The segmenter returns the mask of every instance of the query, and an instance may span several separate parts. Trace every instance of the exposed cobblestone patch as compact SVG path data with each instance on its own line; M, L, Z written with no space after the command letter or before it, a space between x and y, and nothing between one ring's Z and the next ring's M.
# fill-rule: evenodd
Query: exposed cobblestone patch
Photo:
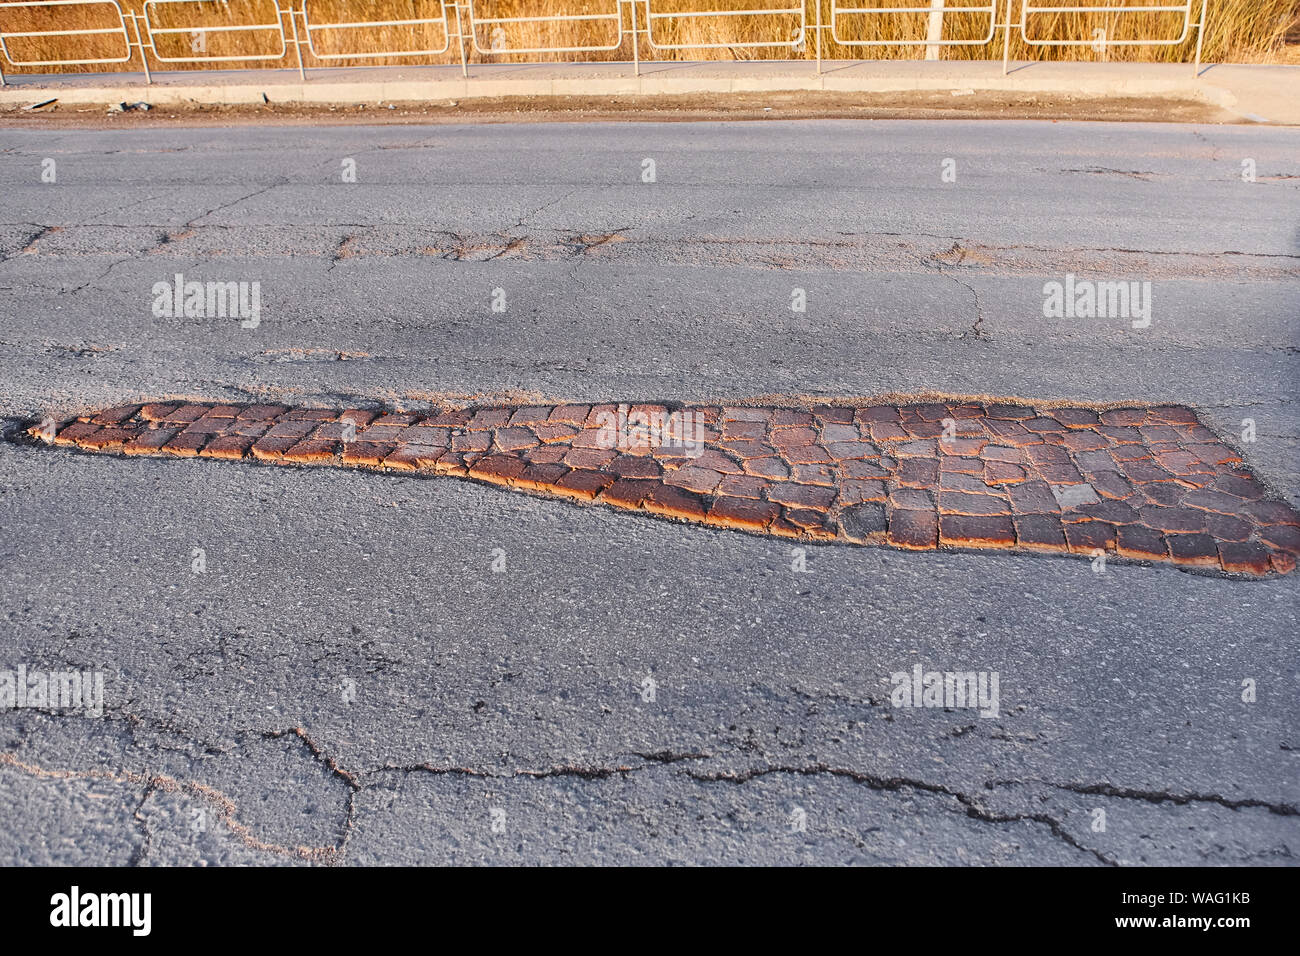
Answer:
M247 459L279 464L347 466L451 476L704 524L811 541L838 540L908 549L969 548L1116 556L1254 576L1293 571L1300 548L1300 512L1273 498L1236 453L1183 406L1100 410L969 403L865 406L823 405L806 408L584 404L456 408L417 413L170 402L119 407L84 416L32 435L92 452Z

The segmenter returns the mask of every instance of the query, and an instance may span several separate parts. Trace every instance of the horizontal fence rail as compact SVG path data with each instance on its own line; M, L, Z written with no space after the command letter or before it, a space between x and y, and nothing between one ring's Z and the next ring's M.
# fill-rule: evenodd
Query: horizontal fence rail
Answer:
M239 7L269 7L275 12L275 21L267 23L214 25L201 20L179 27L168 27L157 25L154 20L160 9L174 10L189 7L213 6L211 0L146 0L142 9L150 53L160 63L282 61L288 51L288 42L285 34L282 11L277 0L250 0ZM208 35L235 34L242 33L268 33L278 40L279 50L273 53L218 55L208 54L199 47L205 47ZM190 50L198 56L168 56L159 52L155 42L156 37L185 36L191 41ZM220 6L230 7L228 3Z
M131 39L127 31L127 16L115 0L24 0L24 2L8 3L0 6L0 51L8 62L15 66L66 66L121 63L129 61L133 56ZM83 37L87 36L120 36L123 42L123 55L119 57L99 57L65 58L50 60L30 60L16 59L9 48L10 41L17 39L34 40L61 37ZM27 12L29 8L59 8L72 6L83 8L111 8L118 22L116 27L73 29L22 29L21 13L14 17L14 11ZM20 29L14 30L5 29L13 21Z
M650 48L659 50L713 49L740 46L757 49L779 47L792 48L801 45L804 41L807 26L805 4L793 6L788 2L778 6L741 9L727 8L716 0L700 4L700 9L655 12L659 0L646 0L647 16L646 40ZM716 21L721 18L730 18L729 26L742 21L777 28L779 18L798 25L785 37L773 32L773 40L751 41L741 44L729 42L670 42L655 39L655 27L657 23L667 27L684 20L702 21L708 18L715 18L715 29L723 24Z
M469 53L483 58L556 56L629 50L634 71L639 75L643 48L652 54L700 49L790 50L805 58L811 41L820 73L825 43L845 49L925 46L927 59L938 59L942 47L994 46L1001 30L1001 58L1007 71L1012 37L1027 47L1090 47L1104 55L1108 47L1178 46L1196 32L1194 67L1199 75L1208 0L1119 0L1070 3L1062 0L738 0L603 0L572 1L572 12L544 15L505 15L501 0L418 0L414 9L426 15L387 19L374 15L365 0L348 0L341 19L326 19L322 0L144 0L138 13L123 6L123 0L0 0L0 60L20 68L77 66L128 63L137 57L147 82L151 82L150 60L158 64L273 63L296 68L304 79L309 66L356 60L445 56L456 49L463 75L468 76ZM1178 35L1119 34L1097 27L1090 36L1043 36L1043 29L1061 30L1061 17L1102 16L1117 31L1136 15L1168 19ZM944 36L956 17L978 18L979 30L973 37ZM62 27L74 9L102 14L103 26ZM349 51L346 39L361 36L372 41L365 50ZM52 42L68 48L67 55L39 54ZM98 51L84 44L93 39L112 48ZM239 37L251 38L252 51L236 45ZM745 39L729 39L740 25L747 30ZM698 29L687 39L679 33L689 25ZM0 86L6 81L0 62Z
M978 5L961 5L962 0L949 0L943 3L909 7L891 6L875 7L855 5L842 7L839 0L831 0L831 34L833 41L843 46L876 46L909 45L939 46L948 45L986 45L994 40L998 28L997 17L998 0ZM850 39L839 36L838 27L842 20L855 18L882 18L888 16L914 16L919 14L927 15L927 36L923 38ZM943 19L946 15L979 14L988 16L988 33L980 38L943 40L942 35Z
M607 0L601 13L565 14L546 16L486 16L479 12L481 7L487 7L489 12L494 0L467 0L473 48L481 55L581 52L605 52L617 50L623 45L622 0ZM602 31L612 29L612 42L583 45L513 46L509 43L509 27L543 24L555 26L582 24L600 27ZM487 31L489 44L486 48L479 42L480 28Z
M1121 5L1062 6L1058 3L1050 5L1036 6L1032 0L1023 0L1019 28L1023 41L1029 45L1048 46L1157 46L1182 44L1187 38L1192 28L1192 10L1193 0L1185 0L1183 4ZM1182 13L1182 31L1177 38L1142 38L1125 40L1108 38L1102 28L1100 36L1096 34L1089 38L1030 39L1029 34L1030 17L1062 13L1098 13L1109 14L1117 25L1120 17L1136 14Z
M435 0L428 5L438 7L439 16L433 17L393 20L361 19L349 22L338 22L318 21L313 25L309 10L317 4L310 0L303 0L301 15L303 26L303 36L310 56L319 61L417 56L436 56L448 53L453 35L450 28L446 2ZM375 52L322 52L316 48L314 34L328 34L332 31L382 31L388 27L437 26L443 37L443 43L440 47L382 50Z

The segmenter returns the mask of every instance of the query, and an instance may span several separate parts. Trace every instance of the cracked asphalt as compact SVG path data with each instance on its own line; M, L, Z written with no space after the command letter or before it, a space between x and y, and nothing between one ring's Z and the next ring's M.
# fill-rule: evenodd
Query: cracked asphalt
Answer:
M104 712L87 717L40 706L0 711L0 862L13 864L836 863L1135 865L1293 864L1300 837L1295 577L1234 581L1151 567L1018 555L891 551L789 542L659 521L443 478L85 454L0 441L0 668L102 670ZM424 408L434 401L729 401L765 396L985 395L1030 400L1187 403L1283 498L1300 503L1296 392L1300 261L1300 131L1252 127L1010 122L815 122L0 131L0 413L12 438L20 423L153 398ZM1122 319L1044 319L1042 286L1067 274L1153 283L1153 324L1143 330ZM154 317L152 287L186 279L261 282L262 320ZM999 710L893 707L891 674L923 669L998 673ZM791 312L793 289L806 291L807 312ZM1247 417L1257 440L1238 442Z

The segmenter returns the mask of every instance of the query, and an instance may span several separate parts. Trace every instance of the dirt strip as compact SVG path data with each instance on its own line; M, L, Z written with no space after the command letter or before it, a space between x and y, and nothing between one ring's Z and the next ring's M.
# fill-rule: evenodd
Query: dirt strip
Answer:
M806 119L1011 119L1058 121L1241 123L1247 120L1205 102L1177 97L1116 97L1038 93L975 91L959 97L948 90L882 93L803 91L665 95L488 97L395 104L297 104L273 102L255 105L167 104L145 111L107 112L108 104L99 107L55 104L36 111L16 106L0 112L4 124L69 128L134 128L146 126L337 125L431 125L470 123L752 121ZM33 103L59 95L57 88L33 93Z
M809 541L837 541L911 549L996 549L1172 563L1183 568L1252 576L1291 572L1300 553L1300 512L1273 498L1238 455L1183 406L1098 409L959 402L859 406L815 405L810 408L585 404L455 408L419 413L175 402L122 406L61 423L47 420L27 430L35 439L92 452L233 459L299 466L342 466L451 476L702 524Z

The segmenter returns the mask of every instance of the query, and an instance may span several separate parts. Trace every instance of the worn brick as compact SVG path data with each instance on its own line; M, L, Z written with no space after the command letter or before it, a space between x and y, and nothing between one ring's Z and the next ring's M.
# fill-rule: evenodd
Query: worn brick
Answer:
M870 427L870 438L877 443L894 442L908 440L911 436L899 425L892 422L871 422Z
M1251 477L1242 477L1227 475L1222 475L1217 478L1212 487L1217 490L1245 500L1258 500L1266 495L1266 489L1259 481Z
M939 540L942 545L960 547L1011 547L1015 541L1014 526L1009 515L940 514L939 519Z
M764 479L753 476L727 476L721 481L716 490L718 494L757 499L763 498L765 490L769 488L770 482Z
M913 458L900 460L898 467L898 481L905 486L920 487L933 487L938 479L939 469L938 460L934 458Z
M1068 550L1062 523L1057 517L1045 514L1014 515L1013 520L1017 544L1021 547L1035 551L1062 552Z
M868 406L855 409L854 420L859 423L899 422L899 410L892 406Z
M972 458L947 456L939 459L940 473L958 473L972 475L982 475L985 470L985 464L981 458Z
M514 411L509 420L509 426L527 425L533 423L547 421L555 410L552 406L532 406L520 408Z
M774 449L766 443L739 439L719 442L718 446L738 459L762 459L771 457L775 454Z
M658 515L689 520L702 520L706 514L706 508L700 496L676 487L660 484L650 490L643 502L645 510Z
M768 489L768 499L794 507L825 509L829 507L836 494L835 489L816 486L802 485L791 482L786 482L773 485Z
M394 449L394 445L390 443L382 443L363 441L355 441L343 445L342 454L342 459L345 464L364 466L379 466Z
M551 413L548 420L552 422L568 423L574 425L581 425L585 423L591 412L591 405L574 405L570 404L555 407Z
M811 413L800 409L778 409L773 410L770 421L772 426L776 427L791 426L803 426L813 424L814 419Z
M840 462L837 466L824 468L826 473L832 475L838 474L850 479L885 479L892 478L894 474L894 464L890 461L879 459L859 459Z
M937 548L938 542L938 517L935 512L927 510L894 509L889 512L887 538L888 543L896 547L916 550Z
M724 477L722 473L715 470L696 466L688 466L664 476L664 484L703 494L710 494L714 492Z
M1295 526L1300 526L1300 513L1281 502L1268 500L1249 503L1243 507L1242 511L1256 521L1265 524L1283 524Z
M1212 537L1203 533L1173 533L1166 536L1172 558L1176 563L1191 566L1219 566L1218 546Z
M1266 525L1257 532L1259 539L1273 548L1293 554L1300 554L1300 528L1285 524Z
M483 431L476 432L463 432L459 434L453 432L451 438L451 450L458 452L485 452L491 447L492 439L491 433Z
M91 420L93 424L104 426L118 425L134 417L141 407L140 405L122 405L99 412Z
M647 479L617 478L601 495L602 501L628 508L638 508L653 489L662 483Z
M447 447L442 445L426 445L415 443L400 444L383 462L385 467L400 470L425 470L432 469L440 457L447 452Z
M1100 420L1098 415L1095 411L1079 408L1054 408L1044 412L1069 428L1089 428L1098 424Z
M568 466L559 462L531 462L509 476L512 485L517 488L535 491L554 491L554 487L570 470Z
M1069 548L1072 553L1092 554L1095 550L1113 551L1116 543L1116 530L1114 526L1105 522L1094 520L1062 524Z
M178 433L163 446L163 451L168 454L184 457L197 456L210 437L208 433L190 433L186 430ZM286 450L296 442L290 439L281 439L286 443L283 450ZM257 454L257 445L253 445L253 452Z
M1219 541L1218 547L1221 566L1226 572L1249 574L1261 576L1268 574L1270 567L1270 551L1258 542L1245 542Z
M1024 469L1016 465L998 461L992 461L985 464L984 480L990 485L1005 485L1021 483L1027 479L1028 475Z
M714 501L707 515L711 521L726 526L750 530L760 530L768 526L779 514L778 506L770 502L724 496L719 496Z
M1025 406L1006 404L992 404L987 407L987 417L991 419L1026 420L1036 417L1034 410Z
M837 537L836 527L825 512L808 509L784 508L781 515L766 529L771 533L780 521L787 523L795 529L800 536L812 537L825 540Z
M1138 509L1141 523L1160 531L1181 533L1202 532L1206 529L1206 513L1183 508L1154 505L1145 505Z
M992 495L973 494L958 492L941 491L939 495L938 506L940 512L946 514L956 514L981 516L1010 514L1011 509L1007 501Z
M1120 556L1137 559L1162 560L1168 558L1168 549L1164 536L1158 531L1141 524L1126 524L1116 528L1117 537L1116 550Z
M934 510L934 502L932 493L926 490L906 488L895 488L889 495L888 500L891 507L903 510Z
M762 421L749 421L733 420L724 422L721 432L723 440L763 440L767 433L767 423Z
M1144 424L1148 417L1148 410L1139 408L1133 409L1121 409L1106 410L1100 414L1101 421L1107 426L1136 426Z
M102 429L101 427L88 422L75 421L58 430L54 440L55 444L79 444Z
M237 460L244 458L249 452L256 439L252 436L238 435L215 436L199 450L202 456L222 459Z
M614 476L587 469L574 469L557 480L554 487L558 494L586 500L590 500L614 482Z
M153 454L159 452L177 433L179 429L175 427L160 427L138 432L133 439L125 443L122 449L124 453L130 455ZM247 443L243 446L245 451L252 443L252 439L248 439ZM217 442L227 440L218 438ZM241 457L241 455L231 457Z
M469 476L494 483L505 484L518 477L528 466L522 458L507 455L489 454L480 458L467 468Z
M1254 531L1253 525L1248 521L1241 518L1210 512L1205 515L1206 530L1219 542L1243 542L1250 538Z

